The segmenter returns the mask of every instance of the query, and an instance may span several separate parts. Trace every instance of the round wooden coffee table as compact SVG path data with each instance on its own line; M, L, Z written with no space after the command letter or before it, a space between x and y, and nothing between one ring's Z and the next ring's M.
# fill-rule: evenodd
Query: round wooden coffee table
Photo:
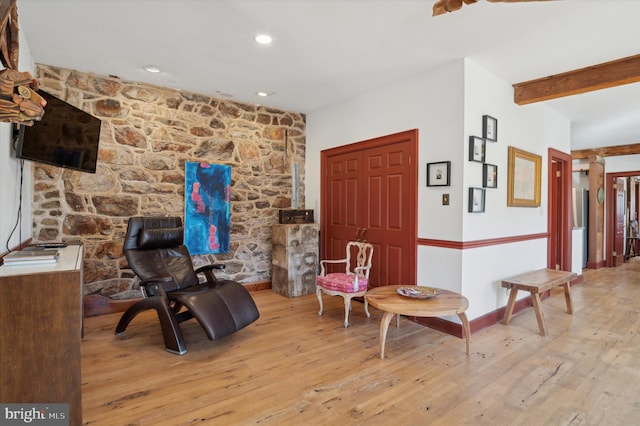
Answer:
M468 320L465 313L468 307L468 299L460 294L455 292L437 288L438 295L429 299L421 299L404 296L397 293L399 287L418 288L417 286L403 286L395 285L377 287L368 291L365 297L370 305L384 311L380 326L380 356L383 360L387 333L390 321L395 314L420 317L436 317L456 314L462 322L463 332L466 342L466 353L469 354L469 348L470 330Z

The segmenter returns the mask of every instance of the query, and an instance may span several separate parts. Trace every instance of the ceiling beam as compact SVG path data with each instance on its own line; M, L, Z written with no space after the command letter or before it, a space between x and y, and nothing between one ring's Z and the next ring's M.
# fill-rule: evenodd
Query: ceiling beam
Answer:
M571 151L572 159L584 159L588 158L593 155L604 157L627 155L640 154L640 143L635 144L612 146L602 147L596 148Z
M640 82L640 54L559 74L514 84L514 100L516 104L523 105L587 92L636 82Z

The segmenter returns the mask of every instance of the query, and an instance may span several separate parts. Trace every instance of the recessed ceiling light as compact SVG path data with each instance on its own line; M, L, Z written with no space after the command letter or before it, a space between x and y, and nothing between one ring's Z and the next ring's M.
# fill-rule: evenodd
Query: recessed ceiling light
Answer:
M274 95L277 92L269 92L263 91L259 91L255 93L257 94L255 95L262 97L266 97Z
M158 66L154 65L147 65L143 67L144 70L151 73L158 73L160 72L160 68Z
M272 37L266 34L258 34L254 39L257 43L265 45L270 44L272 41Z

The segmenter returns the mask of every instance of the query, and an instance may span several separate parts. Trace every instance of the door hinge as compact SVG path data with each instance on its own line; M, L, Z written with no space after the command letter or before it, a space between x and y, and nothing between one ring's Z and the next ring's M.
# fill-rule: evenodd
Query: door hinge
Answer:
M556 177L559 177L557 178L561 177L561 171L559 170L557 171L556 172Z

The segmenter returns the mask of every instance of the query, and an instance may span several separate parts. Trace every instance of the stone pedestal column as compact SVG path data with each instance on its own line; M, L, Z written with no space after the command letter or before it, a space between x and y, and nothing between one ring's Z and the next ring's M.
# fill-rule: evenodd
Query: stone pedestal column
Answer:
M279 224L274 225L272 239L273 244L272 253L272 290L276 293L288 297L293 297L315 293L315 285L318 267L319 224Z

